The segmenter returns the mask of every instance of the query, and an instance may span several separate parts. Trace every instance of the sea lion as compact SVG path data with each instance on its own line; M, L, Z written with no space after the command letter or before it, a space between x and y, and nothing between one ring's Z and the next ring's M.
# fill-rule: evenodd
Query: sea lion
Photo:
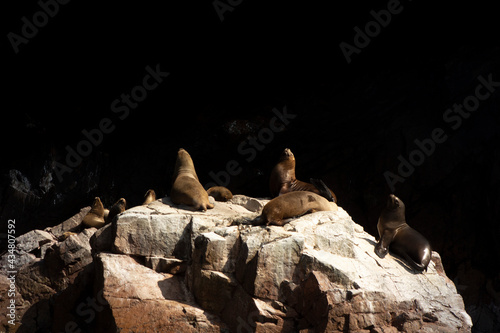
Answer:
M261 215L256 222L256 224L276 225L281 226L287 223L286 219L303 215L309 213L320 211L336 211L338 208L336 204L327 200L323 197L315 193L308 191L295 191L283 194L269 201L264 207Z
M171 192L171 199L174 204L182 204L194 207L197 210L205 211L214 208L214 205L210 203L207 192L200 183L197 176L193 162L188 152L181 148L178 151L173 178L173 184Z
M208 195L211 196L217 201L225 202L231 199L232 199L233 195L231 191L225 187L221 186L216 186L209 188L207 191Z
M105 210L101 201L99 197L95 197L95 198L91 207L91 210L87 213L83 219L83 224L88 227L93 227L100 228L105 225L105 220L104 216L105 214Z
M156 194L154 190L150 189L146 192L146 193L144 197L145 198L143 203L142 204L142 205L146 205L156 200Z
M320 180L311 179L312 184L297 180L295 174L295 166L296 162L293 154L289 148L286 148L281 155L278 163L272 170L269 184L270 186L270 191L273 198L283 194L295 191L309 191L321 195L330 201L337 202L337 199L334 193Z
M378 221L377 227L380 238L375 247L375 252L381 259L385 256L389 250L400 256L412 267L420 272L426 270L431 258L432 251L429 243L427 239L417 231L409 226L406 222L405 217L405 205L400 199L393 194L391 194L388 199L386 208L382 212Z
M126 209L126 201L124 198L120 198L109 210L109 213L105 223L109 223L114 221L112 220L119 214L125 211Z

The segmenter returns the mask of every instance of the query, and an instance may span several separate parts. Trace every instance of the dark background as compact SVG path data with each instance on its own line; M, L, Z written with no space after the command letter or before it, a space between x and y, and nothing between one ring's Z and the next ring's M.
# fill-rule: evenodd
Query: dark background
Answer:
M115 3L73 1L59 7L59 12L15 53L7 37L9 31L20 35L24 16L32 23L34 14L42 9L36 1L11 2L2 12L3 95L1 130L0 230L4 242L7 220L15 217L18 234L60 223L100 196L107 207L123 196L129 207L140 204L146 189L153 188L159 196L168 195L177 149L183 147L191 153L202 185L214 180L208 174L224 171L227 161L236 160L243 172L231 177L228 187L235 193L261 197L268 196L268 176L281 151L288 146L296 155L298 179L321 178L334 190L342 207L372 235L376 235L376 221L391 191L383 175L387 170L397 174L400 155L406 159L417 147L413 141L427 139L435 128L442 128L448 137L404 182L396 185L395 193L406 203L408 223L425 235L442 257L448 276L455 282L474 321L476 332L488 332L499 325L500 287L500 209L499 94L496 90L456 131L442 119L445 111L474 93L480 75L500 81L500 49L497 12L495 4L416 1L401 1L402 10L348 64L339 46L342 41L352 45L356 26L363 30L367 22L374 20L369 11L387 9L388 1L354 2L273 2L244 0L220 19L211 1L195 2L180 1L160 6L157 2ZM76 167L59 181L54 170L55 162L65 163L68 147L75 149L85 138L81 131L96 129L103 118L109 118L115 127ZM110 108L112 102L142 83L146 66L157 67L171 74L122 120ZM275 110L285 109L296 117L248 162L237 147L269 126Z

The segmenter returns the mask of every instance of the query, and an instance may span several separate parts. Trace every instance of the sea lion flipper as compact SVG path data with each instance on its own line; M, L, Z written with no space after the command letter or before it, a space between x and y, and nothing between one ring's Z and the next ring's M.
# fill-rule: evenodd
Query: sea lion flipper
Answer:
M386 254L387 254L389 250L389 246L392 241L393 240L396 233L388 229L385 229L379 241L376 245L375 248L375 252L380 258L384 258Z
M310 178L310 182L318 189L320 195L324 197L328 200L334 202L336 201L333 196L331 191L321 179L316 179Z

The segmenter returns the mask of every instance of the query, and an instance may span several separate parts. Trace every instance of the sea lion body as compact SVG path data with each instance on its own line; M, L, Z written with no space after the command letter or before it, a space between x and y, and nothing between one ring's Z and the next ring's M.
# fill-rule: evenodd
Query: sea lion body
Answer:
M389 250L400 256L413 268L421 272L426 270L431 258L432 251L429 243L427 239L417 231L409 226L406 222L405 217L405 207L403 202L392 193L389 197L386 208L382 211L377 224L377 228L379 233L380 239L375 247L375 252L381 259L385 256Z
M146 192L146 193L144 197L145 198L143 203L142 204L142 205L146 205L156 200L156 194L154 190L150 189Z
M216 201L225 202L229 200L233 197L233 195L231 191L225 187L221 186L215 186L208 189L207 192L208 195L213 197Z
M106 220L106 223L108 223L112 222L115 217L126 210L126 201L124 198L120 198L109 210L109 213Z
M271 173L270 182L270 191L273 198L289 192L298 191L309 191L325 197L331 201L337 202L337 199L334 193L329 189L320 181L316 181L322 184L324 188L318 187L312 184L298 180L295 175L295 164L296 164L294 156L290 149L286 148L282 153L279 161L273 169Z
M320 211L336 211L338 208L336 204L327 200L323 197L315 193L308 191L293 191L279 196L269 201L264 207L258 224L275 225L282 226L287 223L286 219L303 215L309 213Z
M173 184L171 192L171 199L174 204L182 204L194 207L197 210L205 211L214 208L214 205L210 203L207 192L200 183L197 176L192 159L187 151L181 148L178 152L173 179Z
M101 228L105 223L105 210L101 201L99 197L95 197L95 198L90 211L86 214L83 220L83 224L88 227L92 227Z

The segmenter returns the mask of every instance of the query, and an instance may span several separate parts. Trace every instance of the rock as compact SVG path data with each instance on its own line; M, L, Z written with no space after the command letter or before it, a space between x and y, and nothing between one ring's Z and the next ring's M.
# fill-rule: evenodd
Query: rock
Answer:
M294 219L284 226L253 226L248 223L257 217L256 209L268 201L238 195L229 202L215 202L215 208L206 212L198 212L174 205L166 198L126 210L112 223L97 231L93 227L47 247L45 260L37 259L20 270L20 290L28 309L22 320L32 330L50 327L51 318L65 318L63 323L53 323L52 328L57 331L80 329L85 332L134 331L189 332L380 332L470 332L472 324L453 283L446 276L439 255L434 252L427 271L419 273L409 268L401 259L390 254L381 260L374 252L375 238L364 231L340 206L337 212L319 212ZM43 320L35 320L34 312L42 314ZM56 304L49 308L49 301Z
M80 226L86 214L91 210L90 206L81 209L80 212L71 217L65 221L56 226L47 228L46 227L45 231L50 232L56 238L61 237L64 233L69 232L76 232Z
M111 252L113 244L115 235L114 224L110 223L104 226L96 231L92 236L89 242L92 248L92 255L102 252Z
M159 201L153 202L146 207L142 206L130 209L120 215L116 223L116 235L114 243L114 252L119 253L144 257L151 256L173 257L183 260L190 260L194 241L196 237L210 228L221 226L227 226L236 221L246 221L252 219L257 215L240 206L217 203L214 209L203 212L195 212L177 207L167 197Z
M158 273L139 264L130 257L123 255L101 253L97 257L97 268L101 280L96 289L102 290L102 298L109 305L111 318L100 317L97 323L98 328L106 325L107 320L114 321L116 328L112 331L177 332L220 332L225 329L225 325L217 317L206 312L197 306L192 296L187 290L180 277L174 275Z
M40 249L43 244L51 242L55 240L51 234L45 231L39 230L33 230L16 238L16 246L18 249L27 253Z
M33 261L37 258L43 258L47 247L56 242L51 234L45 231L39 230L32 230L16 238L16 247L14 250L14 267L9 268L10 271L18 271L23 266ZM0 257L1 262L7 263L9 258L9 252L7 252ZM7 265L1 265L0 272L3 274L7 274Z

